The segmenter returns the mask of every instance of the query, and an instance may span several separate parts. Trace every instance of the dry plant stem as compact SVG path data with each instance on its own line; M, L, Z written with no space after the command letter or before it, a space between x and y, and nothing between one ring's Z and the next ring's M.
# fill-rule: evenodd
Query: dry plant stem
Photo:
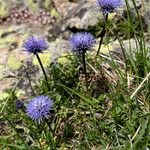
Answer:
M48 90L50 90L50 87L48 83L48 79L45 71L42 63L38 54L36 54L36 56L38 60L44 75L46 82Z
M24 70L26 73L26 77L28 78L29 84L30 87L32 92L33 96L35 96L35 94L34 90L32 86L30 77L26 68L24 68Z
M32 86L30 76L29 78L28 74L27 72L27 76L29 83L29 85L31 89L33 96L35 96L35 94L34 90Z
M140 125L134 135L131 140L131 142L134 140L141 128L141 125Z
M148 79L150 76L150 71L147 75L136 89L130 97L132 99L137 93L143 85L144 84L147 79L148 81Z
M101 39L100 40L99 45L96 56L96 59L99 54L100 50L103 40L104 37L106 32L106 25L108 18L108 14L107 14L105 15L104 16L105 20L105 24L104 24L102 32L100 34Z
M86 89L88 93L88 85L87 76L86 67L85 56L85 52L82 52L82 58L83 66L83 70L85 75Z

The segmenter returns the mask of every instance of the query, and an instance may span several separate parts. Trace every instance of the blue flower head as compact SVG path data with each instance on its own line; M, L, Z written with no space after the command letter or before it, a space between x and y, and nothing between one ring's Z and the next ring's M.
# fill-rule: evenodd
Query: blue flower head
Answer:
M16 100L15 104L16 106L17 111L18 110L23 108L24 106L24 105L23 101L17 100Z
M28 103L27 108L27 115L31 118L39 123L45 118L48 118L51 108L54 102L47 96L43 96L45 95L42 96L38 96L34 98Z
M70 39L69 42L71 47L73 51L74 52L79 53L86 52L86 50L88 50L92 48L96 42L96 41L92 34L91 34L87 32L77 32L79 33L75 33Z
M36 37L32 35L24 42L23 46L24 50L22 51L26 51L30 53L36 54L41 53L45 50L48 49L48 46L46 42L45 38L36 38Z
M97 0L97 4L100 8L101 7L103 14L106 14L114 12L118 9L117 8L124 4L121 0Z

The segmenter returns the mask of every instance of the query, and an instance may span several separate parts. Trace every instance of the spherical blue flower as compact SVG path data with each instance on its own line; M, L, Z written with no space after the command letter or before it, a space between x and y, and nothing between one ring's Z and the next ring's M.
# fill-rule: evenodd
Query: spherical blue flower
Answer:
M27 115L34 120L40 123L44 118L48 118L49 114L50 111L53 104L53 100L51 100L48 96L44 96L44 95L42 96L38 96L34 98L28 103L27 108Z
M32 35L24 42L23 46L24 50L22 51L26 51L30 53L36 54L41 53L45 50L48 49L48 46L46 42L45 38L36 38L36 37Z
M116 11L117 8L124 4L121 0L97 0L97 5L101 7L103 13L106 14L111 13L115 11Z
M69 41L71 46L72 50L77 53L86 52L86 50L88 50L93 47L96 42L96 41L92 34L91 34L87 32L80 32L76 33L71 37Z

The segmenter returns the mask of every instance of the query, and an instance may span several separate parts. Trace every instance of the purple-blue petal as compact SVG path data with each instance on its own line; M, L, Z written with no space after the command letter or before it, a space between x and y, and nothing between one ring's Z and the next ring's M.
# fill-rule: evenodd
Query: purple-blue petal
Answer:
M86 52L86 50L88 50L92 48L96 42L96 41L92 34L87 32L77 32L79 33L75 33L69 40L70 45L73 51L78 53L82 52Z
M34 98L28 103L26 110L27 108L27 115L34 120L40 123L44 118L47 118L51 109L51 106L52 108L54 102L47 96L38 96Z
M41 53L45 50L48 49L48 46L46 42L45 38L41 38L37 39L35 36L31 35L23 44L23 49L24 47L23 51L26 51L30 53L36 54Z
M116 9L124 4L125 3L121 0L97 0L97 4L100 8L101 7L103 13L106 14L111 13L115 11L116 11Z

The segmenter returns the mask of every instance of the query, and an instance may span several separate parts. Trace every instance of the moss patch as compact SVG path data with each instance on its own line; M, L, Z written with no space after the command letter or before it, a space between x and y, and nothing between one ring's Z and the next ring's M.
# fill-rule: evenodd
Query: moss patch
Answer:
M4 48L5 46L8 47L8 43L11 43L16 41L16 35L12 32L14 32L14 27L10 26L12 27L2 28L0 28L0 37L4 34L6 33L7 34L8 32L8 35L2 38L0 38L0 44L0 48Z
M0 100L6 99L9 95L8 93L4 92L2 93L0 93Z
M102 44L101 47L100 52L106 54L110 51L113 51L114 50L112 46L111 45L111 44L106 45ZM98 44L95 48L96 52L99 46Z
M25 58L23 56L22 57L20 53L20 55L15 53L10 53L8 57L7 64L10 69L15 70L20 68L22 64L22 62Z
M59 18L60 16L58 12L57 12L55 8L54 7L51 11L51 16L54 17Z
M1 2L0 7L0 17L3 18L7 17L9 14L9 9L7 5L7 3L3 2Z
M25 92L25 91L18 89L16 92L16 96L19 98L26 93Z
M45 0L44 5L44 7L47 9L45 10L50 10L50 7L52 4L50 0Z
M57 63L64 64L69 63L71 61L65 57L69 54L65 54L65 53L60 57L59 57L57 61L59 62Z
M33 0L28 0L29 11L30 9L34 12L37 12L39 8L38 7L38 3L34 3Z
M0 48L5 48L3 47L7 46L7 43L11 43L15 41L15 37L14 36L10 36L6 38L3 38L5 39L0 38Z
M109 21L110 20L114 19L115 15L115 13L110 13L108 16Z

